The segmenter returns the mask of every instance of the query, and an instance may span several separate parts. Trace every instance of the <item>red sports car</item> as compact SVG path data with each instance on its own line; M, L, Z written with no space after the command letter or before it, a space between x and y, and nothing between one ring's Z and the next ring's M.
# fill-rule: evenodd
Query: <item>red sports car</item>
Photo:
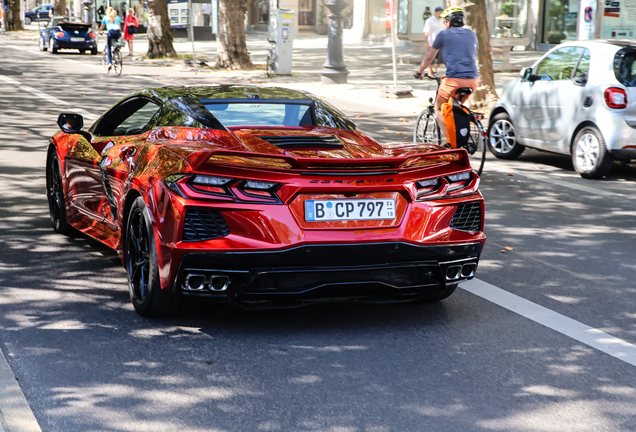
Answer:
M328 103L305 92L279 88L247 86L160 87L137 91L122 99L85 131L81 115L62 113L57 121L62 130L50 140L46 169L49 210L54 231L63 233L75 228L117 250L126 270L132 303L139 314L153 316L181 313L202 300L233 302L245 307L294 306L330 300L397 301L437 301L452 295L458 283L474 276L485 239L483 232L484 200L478 189L479 179L470 166L466 152L425 144L399 143L381 144L357 128L353 122Z

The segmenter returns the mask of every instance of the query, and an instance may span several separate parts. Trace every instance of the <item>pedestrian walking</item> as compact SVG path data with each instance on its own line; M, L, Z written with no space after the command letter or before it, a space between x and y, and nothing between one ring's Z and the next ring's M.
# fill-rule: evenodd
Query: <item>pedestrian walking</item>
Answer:
M426 50L429 51L439 33L445 29L445 23L441 16L443 9L438 6L435 10L433 15L426 19L423 32L425 37L426 45ZM440 50L428 69L431 76L437 76L437 70L440 64L443 64L443 58L441 50Z
M125 19L124 34L123 39L127 41L129 52L128 56L133 56L133 44L134 34L137 33L137 29L139 25L137 17L135 15L135 11L133 8L129 8L128 13Z
M210 26L210 19L212 10L211 5L211 3L204 3L202 6L202 12L204 20L203 26L208 27Z

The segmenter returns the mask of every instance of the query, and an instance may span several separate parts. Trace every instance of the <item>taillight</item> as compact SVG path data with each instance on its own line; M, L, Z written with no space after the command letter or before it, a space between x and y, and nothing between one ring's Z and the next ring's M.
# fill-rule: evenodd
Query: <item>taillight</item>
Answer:
M276 193L282 184L255 180L244 180L226 177L221 177L197 174L196 175L174 174L164 178L164 182L169 189L175 193L185 198L227 201L233 202L240 201L246 202L281 203Z
M89 35L89 37L94 39L96 37L94 33L92 32L90 32Z
M456 197L471 194L478 191L479 181L479 177L471 171L463 172L442 177L417 181L415 184L417 189L417 201L427 200L431 200Z
M55 34L56 37L64 37L65 33L62 31L56 31Z
M622 109L627 107L627 95L624 89L613 87L605 89L604 96L606 104L609 108L616 109Z
M449 183L448 192L456 191L465 187L471 182L472 176L472 172L465 172L461 173L447 176Z

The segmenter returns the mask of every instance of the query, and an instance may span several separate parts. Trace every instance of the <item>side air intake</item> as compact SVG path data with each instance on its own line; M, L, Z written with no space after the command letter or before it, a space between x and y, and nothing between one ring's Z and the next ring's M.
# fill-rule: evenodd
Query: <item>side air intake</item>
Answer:
M225 236L229 234L230 230L222 215L215 210L188 208L186 212L183 230L183 241L201 241L208 240Z
M481 203L469 203L460 205L457 207L450 223L450 227L456 230L471 232L478 232L481 227Z

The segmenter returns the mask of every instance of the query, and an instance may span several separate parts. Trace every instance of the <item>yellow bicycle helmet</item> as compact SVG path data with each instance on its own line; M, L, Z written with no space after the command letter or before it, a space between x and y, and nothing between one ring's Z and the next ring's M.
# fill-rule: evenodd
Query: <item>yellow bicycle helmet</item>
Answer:
M464 19L465 15L464 11L461 7L453 6L448 8L442 12L441 17L445 18L446 21L449 22L451 27L464 27Z

